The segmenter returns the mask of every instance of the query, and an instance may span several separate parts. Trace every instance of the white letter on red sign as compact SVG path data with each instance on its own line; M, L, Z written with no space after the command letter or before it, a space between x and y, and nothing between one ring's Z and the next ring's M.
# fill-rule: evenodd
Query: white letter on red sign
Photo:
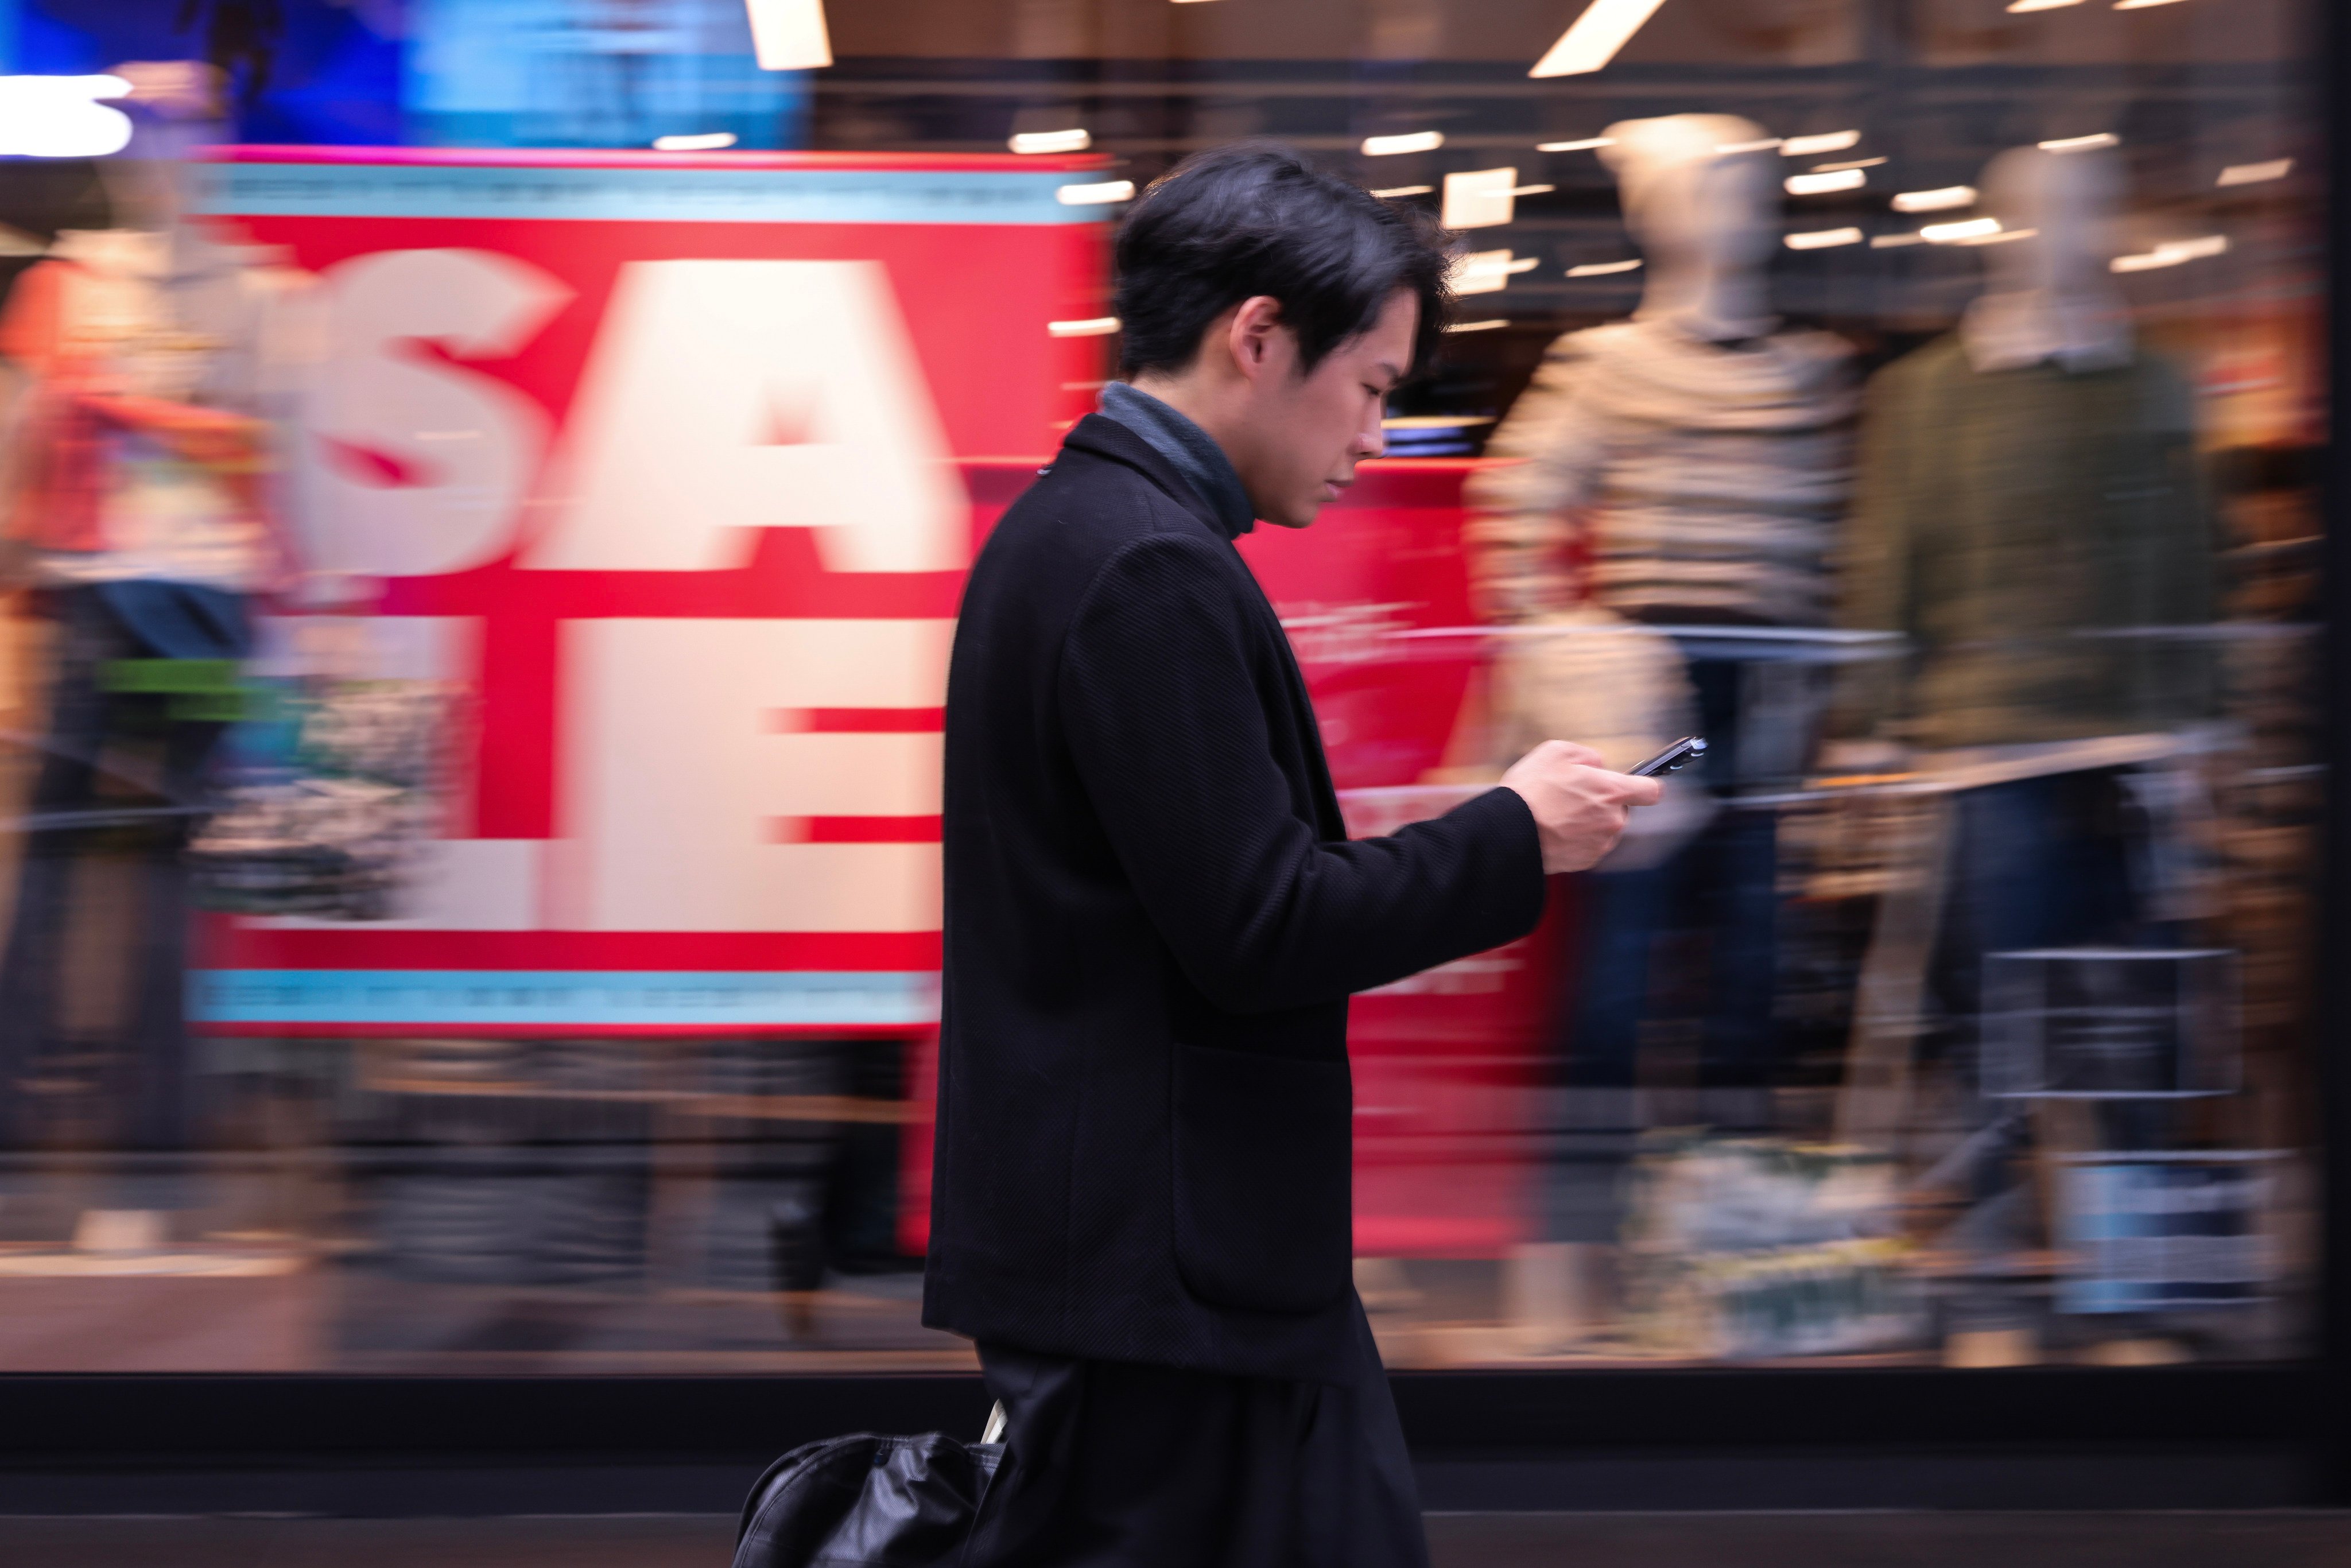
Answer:
M563 646L566 690L557 925L574 929L838 932L927 931L938 928L942 737L936 730L954 622L943 620L611 620L569 622ZM859 825L855 834L810 832L824 823ZM857 723L823 725L822 715L852 715Z
M585 570L705 570L738 568L749 559L756 528L810 527L830 570L872 572L952 570L967 565L968 504L883 267L872 262L788 260L677 260L632 263L622 270L554 464L555 521L521 561L528 568Z
M481 565L510 549L520 502L547 445L547 420L536 403L504 382L418 353L412 345L430 341L459 359L507 357L529 341L571 293L546 273L508 256L474 249L384 251L354 258L326 269L329 348L307 457L318 492L308 564L319 570L384 576L438 575Z

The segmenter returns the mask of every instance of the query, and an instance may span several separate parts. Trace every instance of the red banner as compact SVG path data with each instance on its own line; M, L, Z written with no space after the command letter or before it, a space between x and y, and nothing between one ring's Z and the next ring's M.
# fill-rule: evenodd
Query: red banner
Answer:
M1071 204L1095 162L1057 158L476 153L234 149L204 170L203 207L306 269L320 352L288 450L306 564L356 586L358 617L279 616L277 639L333 621L361 646L370 674L448 680L472 694L473 718L457 798L398 919L376 924L237 919L196 979L196 1012L206 1028L246 1033L852 1031L918 1028L935 1013L939 716L953 612L974 538L1001 502L976 501L962 468L973 460L1046 451L1092 399L1102 354L1084 325L1106 316L1106 208Z

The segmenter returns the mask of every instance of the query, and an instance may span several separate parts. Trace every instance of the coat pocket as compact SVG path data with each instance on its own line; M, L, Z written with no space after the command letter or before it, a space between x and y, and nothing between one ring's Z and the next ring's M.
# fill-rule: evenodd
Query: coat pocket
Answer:
M1178 1044L1174 1069L1174 1213L1176 1260L1187 1288L1208 1303L1257 1312L1308 1314L1338 1300L1351 1285L1352 1092L1348 1065Z

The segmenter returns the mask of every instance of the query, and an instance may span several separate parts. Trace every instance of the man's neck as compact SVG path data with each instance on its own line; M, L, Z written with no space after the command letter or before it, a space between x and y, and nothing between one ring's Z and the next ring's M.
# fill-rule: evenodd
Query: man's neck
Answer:
M1177 468L1201 500L1208 505L1219 528L1231 538L1251 530L1255 508L1227 446L1182 407L1130 382L1111 386L1102 397L1101 413L1114 421L1126 424Z
M1171 376L1146 371L1130 380L1129 384L1185 415L1218 444L1231 461L1236 452L1234 437L1237 423L1229 400L1223 398L1196 373Z

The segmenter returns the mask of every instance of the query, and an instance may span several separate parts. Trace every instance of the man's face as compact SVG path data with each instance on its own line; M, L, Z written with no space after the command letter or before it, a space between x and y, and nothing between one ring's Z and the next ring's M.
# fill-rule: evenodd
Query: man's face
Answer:
M1410 364L1417 319L1417 298L1408 288L1393 293L1369 331L1331 350L1307 375L1299 375L1297 342L1285 328L1273 333L1264 373L1256 378L1249 395L1246 435L1235 455L1237 468L1260 520L1290 528L1303 528L1353 479L1357 462L1382 454L1384 402Z

